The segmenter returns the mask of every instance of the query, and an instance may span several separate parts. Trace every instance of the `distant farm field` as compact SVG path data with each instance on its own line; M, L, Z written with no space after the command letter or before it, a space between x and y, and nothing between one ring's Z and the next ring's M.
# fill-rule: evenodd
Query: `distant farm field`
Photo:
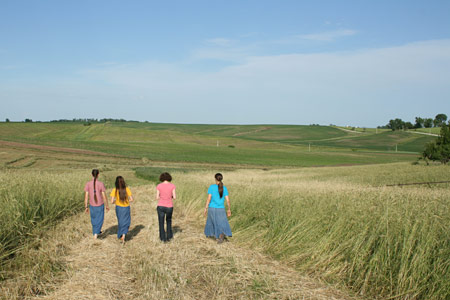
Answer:
M81 123L0 123L0 140L89 150L135 158L144 158L153 161L163 161L243 165L276 166L311 166L384 163L414 161L426 142L431 141L433 137L404 132L362 133L358 134L327 126L259 125L205 125L161 124L130 122L110 122L85 126Z

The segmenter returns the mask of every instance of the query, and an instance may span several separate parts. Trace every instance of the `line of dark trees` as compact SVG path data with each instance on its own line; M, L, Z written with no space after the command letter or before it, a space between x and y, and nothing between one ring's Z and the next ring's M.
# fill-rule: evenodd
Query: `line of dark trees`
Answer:
M96 123L115 122L137 122L139 121L127 120L123 119L105 118L101 119L89 118L75 118L73 119L64 119L52 120L49 122L64 122L85 123ZM27 118L22 122L29 123L33 122L33 120L28 118ZM6 118L4 122L10 122L10 118ZM36 123L40 123L44 121L35 121Z
M115 122L138 122L136 121L122 119L106 118L101 119L89 118L75 118L70 120L68 119L64 119L52 120L49 122L67 122L86 123L96 123Z
M398 118L389 120L389 123L383 126L377 126L380 128L390 129L394 131L397 130L404 130L411 129L422 128L441 127L446 124L447 118L447 114L437 114L434 119L432 118L426 118L416 117L414 124L410 122L406 122Z

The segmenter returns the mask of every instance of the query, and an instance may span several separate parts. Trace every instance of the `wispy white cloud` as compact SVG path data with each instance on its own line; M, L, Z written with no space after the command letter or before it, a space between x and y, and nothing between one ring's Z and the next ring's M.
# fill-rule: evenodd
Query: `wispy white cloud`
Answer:
M107 62L102 62L97 64L97 66L108 66L117 65L118 63L119 62L109 61L105 61Z
M350 29L338 29L340 30L328 31L310 34L298 35L295 37L306 40L318 41L329 42L334 41L340 38L345 37L356 35L358 31Z
M391 117L414 118L402 115L406 107L420 115L428 115L427 111L432 108L424 104L433 99L433 106L443 112L450 111L450 39L405 44L401 46L345 52L259 56L245 56L240 62L216 70L196 71L184 64L170 64L154 61L132 64L97 67L80 72L77 85L51 82L55 99L59 99L69 92L76 95L83 103L94 102L100 106L105 115L119 116L120 112L115 111L125 98L129 109L134 108L134 119L170 122L241 123L297 123L346 124L349 119L362 126L380 125L379 121L372 120L382 116L383 123ZM2 93L0 83L0 98L11 99L21 93L21 86L16 90ZM162 103L170 104L170 115L162 115L157 108ZM79 102L65 103L67 110L78 111ZM221 114L210 114L210 108L220 104ZM40 91L26 91L37 99Z
M394 110L403 105L412 106L416 104L420 106L422 100L431 97L436 99L450 96L450 40L442 40L408 44L403 46L338 53L300 54L250 57L238 64L215 71L203 72L194 72L181 66L149 62L140 64L109 67L88 71L83 74L90 79L100 80L145 97L163 99L186 108L183 101L188 101L192 107L206 105L213 99L218 102L227 103L232 107L242 105L244 111L250 112L257 102L259 107L269 107L264 116L254 117L253 122L263 122L269 118L270 112L283 115L286 121L293 122L298 118L309 118L321 110L328 120L336 120L334 114L339 111L348 119L349 117L342 108L348 105L352 107L351 111L353 115L358 107L366 107L375 103L382 109L388 106Z
M345 29L338 29L340 30L329 31L311 34L298 35L294 35L275 40L268 40L250 41L243 36L239 40L220 37L216 38L212 38L204 41L203 46L192 51L190 61L209 60L218 60L232 62L242 62L256 52L264 52L264 49L268 47L279 47L280 45L295 44L302 44L314 42L332 42L344 37L351 36L357 34L357 30Z
M191 52L187 63L194 63L203 60L215 60L227 62L242 62L245 58L249 56L253 47L252 45L243 45L240 41L235 39L219 38L212 38L205 41L202 46L195 49Z
M233 46L236 42L236 40L229 39L225 38L214 38L204 41L209 45L221 47L228 47Z

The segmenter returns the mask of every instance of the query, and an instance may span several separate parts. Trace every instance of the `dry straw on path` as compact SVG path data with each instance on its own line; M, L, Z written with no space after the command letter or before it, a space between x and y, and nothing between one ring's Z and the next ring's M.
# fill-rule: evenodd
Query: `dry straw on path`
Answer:
M210 299L351 299L349 297L331 287L301 276L295 271L254 251L241 248L230 242L219 245L213 240L207 239L203 236L198 220L192 219L192 214L187 214L182 207L176 207L174 215L174 239L169 243L161 243L158 238L157 220L154 197L154 185L149 185L133 189L136 201L132 206L132 220L128 241L123 245L116 239L116 218L113 209L105 215L104 235L96 241L89 235L90 227L88 215L79 216L78 222L75 217L73 226L81 226L84 230L83 236L71 245L66 258L69 266L64 280L48 288L53 291L37 299Z

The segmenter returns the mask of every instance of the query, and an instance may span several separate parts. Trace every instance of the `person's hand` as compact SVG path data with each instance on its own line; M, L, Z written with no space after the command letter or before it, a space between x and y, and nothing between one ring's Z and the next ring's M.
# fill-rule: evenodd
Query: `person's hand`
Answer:
M227 212L227 217L231 217L231 211L229 208Z
M86 207L85 209L85 213L89 213L89 207Z
M208 208L205 208L204 211L204 216L207 216Z
M107 213L110 209L109 206L106 207Z

